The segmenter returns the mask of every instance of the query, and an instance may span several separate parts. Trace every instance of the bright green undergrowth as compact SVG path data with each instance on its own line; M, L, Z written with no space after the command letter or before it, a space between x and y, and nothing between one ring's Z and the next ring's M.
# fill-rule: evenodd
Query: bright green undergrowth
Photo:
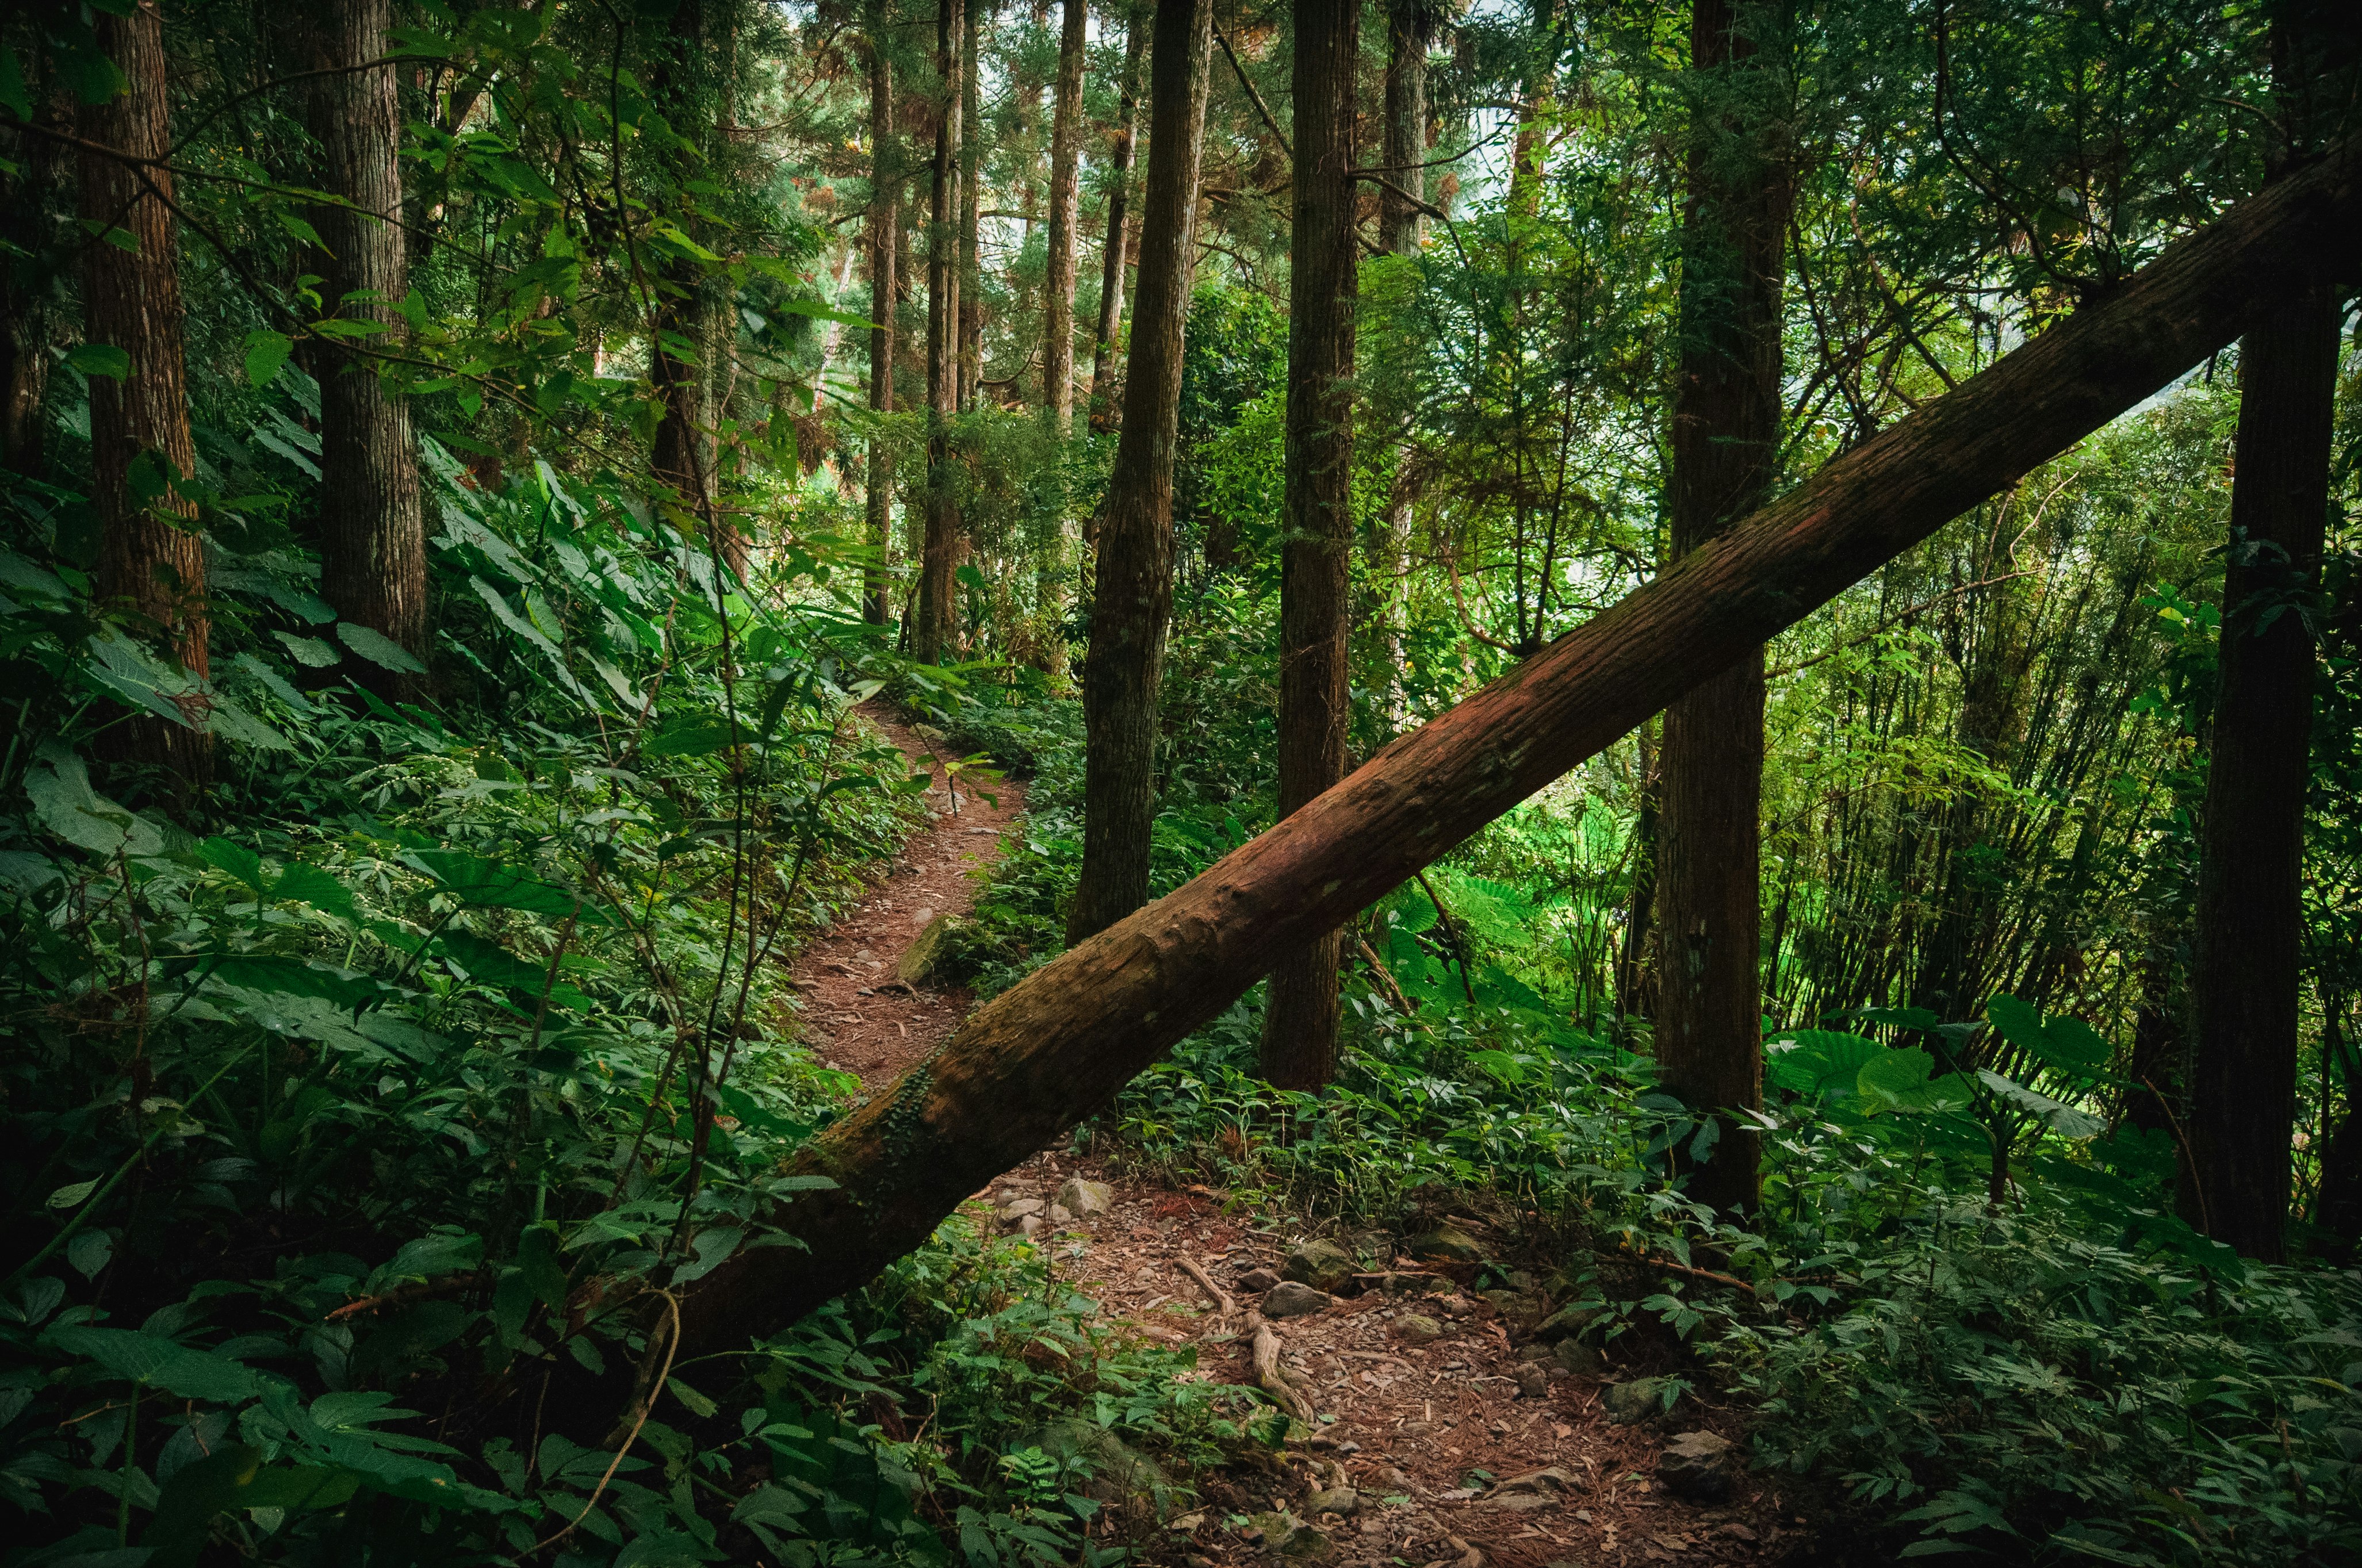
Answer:
M1250 994L1133 1083L1096 1130L1123 1158L1222 1182L1252 1201L1363 1221L1406 1222L1475 1197L1525 1220L1564 1298L1601 1308L1604 1331L1679 1340L1697 1367L1752 1404L1756 1464L1824 1495L1838 1529L1902 1554L2156 1564L2345 1562L2362 1545L2362 1276L2352 1271L2249 1265L2174 1218L2170 1141L2115 1123L2117 1050L2082 1023L2000 996L1970 1021L1900 1010L1871 1011L1767 1041L1771 1109L1753 1136L1764 1143L1765 1208L1754 1229L1718 1225L1683 1196L1680 1173L1713 1134L1654 1088L1644 1028L1573 982L1605 900L1596 873L1622 830L1564 801L1524 807L1428 874L1454 926L1414 881L1356 925L1393 985L1362 961L1346 985L1350 1047L1338 1084L1318 1095L1277 1094L1254 1077L1260 991ZM1079 865L1079 778L1073 710L1010 694L966 703L960 733L1036 767L1023 841L995 875L969 954L987 986L1005 985L1056 948L1060 911ZM1168 727L1170 770L1156 831L1156 890L1177 885L1269 819L1255 734L1186 719ZM1216 715L1184 668L1176 711ZM1667 1262L1747 1280L1738 1289L1658 1265Z
M596 1443L636 1367L655 1376L666 1298L745 1245L799 1245L767 1223L782 1154L842 1111L857 1086L802 1046L778 959L836 911L915 817L920 780L846 717L897 666L839 597L847 578L822 513L750 585L610 477L535 472L486 492L432 449L443 679L432 707L386 701L370 688L406 657L339 623L316 596L316 569L264 512L217 518L212 681L163 668L94 605L65 526L79 497L19 491L0 618L13 726L0 767L0 1083L7 1098L7 1277L0 1285L0 1485L12 1563L374 1562L613 1564L1099 1562L1141 1521L1108 1518L1093 1472L1135 1450L1185 1476L1239 1441L1253 1397L1193 1377L1188 1354L1122 1336L1030 1245L979 1240L957 1220L879 1284L745 1355L673 1365L623 1456ZM127 708L178 722L202 701L217 738L214 788L194 801L99 767ZM615 1397L560 1429L542 1414L602 1374Z

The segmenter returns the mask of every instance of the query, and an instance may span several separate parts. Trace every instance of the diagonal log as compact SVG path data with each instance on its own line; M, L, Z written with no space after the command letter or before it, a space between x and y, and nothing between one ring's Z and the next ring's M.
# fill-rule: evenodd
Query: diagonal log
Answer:
M1852 453L1415 733L1183 888L1081 944L977 1011L938 1052L791 1157L788 1168L839 1184L796 1196L775 1217L810 1248L745 1252L697 1284L681 1309L685 1354L727 1351L785 1326L921 1244L965 1197L1099 1109L1172 1044L1233 1002L1281 956L1334 928L1486 823L1950 520L2061 452L2241 335L2261 308L2362 256L2362 141L2345 143L2173 246L2147 269Z

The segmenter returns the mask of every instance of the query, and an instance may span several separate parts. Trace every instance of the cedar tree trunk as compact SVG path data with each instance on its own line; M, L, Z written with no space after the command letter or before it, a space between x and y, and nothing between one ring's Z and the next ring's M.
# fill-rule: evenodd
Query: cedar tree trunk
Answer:
M1080 943L1137 910L1147 899L1154 798L1154 754L1161 668L1173 592L1173 476L1210 46L1211 0L1166 0L1156 10L1151 144L1144 196L1139 284L1121 430L1098 541L1088 648L1083 681L1086 729L1084 861L1067 929L1069 943Z
M1121 317L1127 272L1128 208L1142 68L1151 28L1148 17L1135 11L1127 17L1126 52L1120 88L1119 110L1109 149L1110 173L1098 314L1096 325L1089 414L1097 428L1111 416L1112 386L1111 376L1114 345Z
M912 653L922 662L938 663L952 647L954 573L958 566L961 520L955 497L948 427L958 407L960 326L959 188L962 134L962 82L963 0L941 0L936 26L940 89L928 240L928 385L929 389L928 456L924 533Z
M1062 436L1070 429L1074 404L1074 322L1077 265L1078 161L1086 35L1086 0L1064 0L1062 40L1054 110L1049 223L1044 401Z
M417 448L405 400L389 392L365 347L401 345L404 321L394 306L409 291L399 150L402 123L392 65L360 72L351 68L386 57L392 0L337 0L318 17L316 69L337 72L315 79L310 94L315 135L323 151L326 189L351 204L315 209L326 250L326 294L338 317L380 323L385 329L348 350L330 344L322 381L321 539L323 595L344 619L380 632L424 662L427 651L425 545ZM383 695L413 695L416 679L365 664L366 679Z
M896 271L900 184L899 150L894 144L891 63L880 41L873 38L869 50L871 167L871 197L867 221L870 274L869 407L879 415L892 412L897 280ZM888 570L892 556L894 466L889 445L882 435L872 435L867 458L865 513L876 559L864 571L863 617L868 624L884 625L888 619Z
M1286 414L1285 534L1282 557L1278 737L1278 811L1285 817L1344 777L1350 712L1347 657L1349 564L1353 528L1352 503L1354 338L1358 271L1353 159L1360 10L1358 0L1297 0L1294 63L1294 199L1290 280L1289 377ZM1338 1048L1340 933L1324 931L1301 950L1286 955L1272 973L1261 1053L1262 1076L1281 1088L1318 1088L1333 1077Z
M1389 58L1385 79L1383 161L1388 184L1380 188L1380 246L1391 255L1416 256L1422 247L1424 215L1409 197L1424 202L1427 189L1426 149L1428 57L1431 48L1436 18L1432 0L1389 0ZM1377 535L1377 569L1383 582L1384 700L1385 734L1399 734L1407 717L1407 697L1403 679L1408 610L1409 538L1419 483L1412 466L1412 451L1403 448L1384 528Z
M981 383L981 337L983 305L980 275L981 153L984 141L979 85L980 27L984 0L969 0L964 14L965 41L961 58L962 136L960 143L960 310L957 406L964 411L976 408Z
M1656 894L1661 958L1655 1043L1664 1087L1700 1113L1760 1105L1760 807L1764 691L1760 650L1754 650L1666 708L1661 753L1661 815ZM1689 154L1682 256L1681 358L1672 414L1670 499L1672 555L1677 559L1712 540L1760 504L1776 471L1781 405L1781 293L1790 189L1786 172L1763 143L1769 127L1703 112ZM1757 1136L1726 1117L1712 1155L1692 1174L1688 1195L1720 1210L1750 1210L1758 1192ZM1737 91L1756 50L1736 31L1729 0L1695 0L1691 60L1710 91Z
M1947 523L2156 392L2241 333L2258 314L2362 252L2362 141L2355 141L2235 207L2108 293L1886 430L1437 719L1390 745L1347 779L1177 890L1065 954L975 1011L938 1051L784 1161L788 1173L828 1176L833 1184L784 1199L771 1217L806 1245L744 1251L690 1287L681 1308L680 1356L734 1350L866 1282L929 1236L971 1194L1098 1110L1174 1043L1231 1005L1281 955L1333 929L1498 816Z
M1388 0L1389 51L1385 84L1383 161L1389 182L1399 190L1380 189L1379 244L1388 254L1415 255L1420 247L1424 215L1409 198L1426 200L1428 171L1420 166L1427 160L1428 57L1433 44L1436 19L1434 0Z
M2336 291L2320 286L2280 301L2242 342L2242 385L2212 750L2202 832L2193 979L2196 1029L2189 1132L2196 1187L2191 1221L2246 1256L2280 1262L2290 1192L2303 922L2300 898L2315 649L2310 614L2324 537L2332 425L2342 309Z
M121 349L129 360L126 377L91 377L92 503L101 536L98 587L101 602L127 611L191 673L203 678L210 672L204 558L192 507L173 488L195 470L183 350L184 322L171 173L152 163L141 172L97 151L80 154L80 215L98 229L128 235L127 246L94 237L82 247L86 341ZM125 78L126 89L106 103L78 111L81 138L136 159L161 161L170 150L168 82L160 11L155 0L140 0L129 16L97 15L95 37ZM141 714L124 720L108 738L110 754L125 761L160 766L174 775L184 791L205 781L212 748L206 733Z

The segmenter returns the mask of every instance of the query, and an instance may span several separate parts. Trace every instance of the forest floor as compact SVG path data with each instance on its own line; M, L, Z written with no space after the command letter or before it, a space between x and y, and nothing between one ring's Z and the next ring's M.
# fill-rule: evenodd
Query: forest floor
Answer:
M1285 1375L1319 1413L1317 1431L1272 1469L1198 1477L1199 1501L1162 1530L1151 1557L1202 1568L1242 1568L1264 1560L1460 1568L1588 1568L1592 1563L1794 1562L1810 1554L1813 1531L1734 1449L1727 1463L1736 1489L1719 1505L1684 1500L1658 1480L1659 1460L1672 1439L1702 1430L1743 1441L1738 1412L1713 1403L1710 1389L1685 1394L1673 1413L1624 1423L1610 1418L1608 1390L1642 1374L1591 1356L1588 1367L1563 1368L1467 1283L1474 1265L1407 1262L1363 1267L1426 1276L1429 1294L1394 1295L1375 1286L1273 1323ZM998 1215L1027 1201L1060 1275L1144 1337L1198 1349L1198 1376L1253 1386L1257 1269L1277 1270L1291 1245L1333 1229L1285 1211L1246 1209L1206 1186L1174 1187L1105 1163L1044 1151L975 1196ZM917 764L931 767L930 821L910 837L871 894L798 957L791 977L806 999L806 1035L828 1060L877 1089L933 1050L966 1015L969 994L892 984L894 964L935 915L965 912L1025 801L1014 780L989 786L992 803L951 787L927 743L877 703L862 714ZM1076 1217L1051 1208L1071 1178L1106 1184L1106 1211ZM1226 1316L1180 1264L1192 1261L1235 1308ZM1480 1242L1499 1231L1471 1214L1453 1220ZM979 1214L988 1229L1022 1223Z

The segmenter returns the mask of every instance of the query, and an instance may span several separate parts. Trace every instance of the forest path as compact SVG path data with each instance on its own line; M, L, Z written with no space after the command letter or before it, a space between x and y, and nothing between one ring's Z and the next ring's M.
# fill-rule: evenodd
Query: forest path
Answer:
M973 999L966 990L904 987L895 979L895 966L933 919L944 914L966 914L975 904L977 872L999 859L1003 834L1023 812L1023 785L1005 778L977 793L966 780L949 775L940 753L883 702L872 700L855 712L932 778L925 799L932 818L902 843L883 879L857 905L803 951L790 967L790 983L804 997L804 1037L829 1065L859 1076L867 1088L878 1088L933 1050L964 1018Z
M1687 1395L1672 1417L1618 1425L1606 1413L1607 1388L1640 1373L1576 1354L1561 1369L1502 1292L1475 1293L1473 1263L1363 1264L1420 1277L1431 1294L1392 1295L1374 1287L1266 1324L1259 1309L1280 1305L1257 1271L1279 1272L1294 1245L1330 1231L1289 1211L1248 1208L1209 1187L1172 1185L1053 1150L1028 1160L977 1194L969 1212L987 1231L1023 1231L1046 1246L1058 1275L1144 1339L1198 1351L1196 1379L1256 1385L1253 1346L1259 1327L1277 1340L1276 1367L1316 1413L1315 1434L1264 1474L1245 1466L1198 1478L1202 1496L1146 1556L1189 1568L1591 1568L1595 1564L1762 1562L1812 1560L1812 1533L1786 1514L1773 1487L1733 1454L1734 1497L1717 1506L1683 1501L1656 1476L1668 1438L1701 1429L1741 1436L1732 1412ZM861 713L935 780L927 798L935 818L907 840L881 884L797 960L792 979L807 999L807 1035L826 1057L877 1090L939 1044L966 1013L970 994L890 985L896 963L930 920L973 908L978 870L994 863L1025 801L1022 786L1002 780L990 805L960 786L955 801L929 745L880 703ZM1097 1183L1103 1211L1071 1215L1060 1201L1075 1180ZM1496 1234L1483 1220L1461 1215L1453 1222L1488 1253ZM1225 1315L1182 1264L1185 1258L1233 1304ZM1347 1238L1391 1253L1394 1239L1374 1231Z

